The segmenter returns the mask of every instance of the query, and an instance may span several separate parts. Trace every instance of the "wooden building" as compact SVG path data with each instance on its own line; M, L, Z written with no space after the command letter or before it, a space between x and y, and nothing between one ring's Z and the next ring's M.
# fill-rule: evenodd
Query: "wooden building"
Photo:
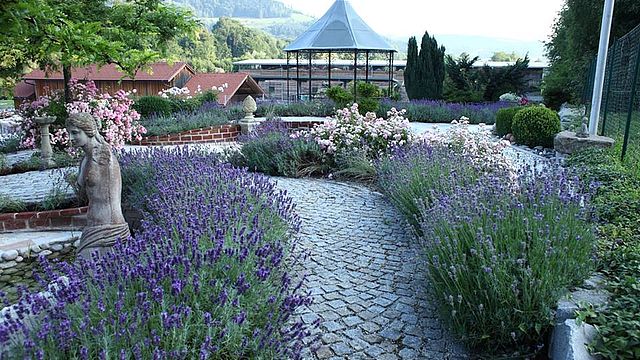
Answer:
M133 79L118 71L115 65L110 64L99 67L93 65L72 69L72 78L83 80L92 80L100 92L114 93L121 89L128 91L136 89L138 96L151 95L157 95L160 91L173 87L181 88L195 75L195 71L185 62L178 62L171 64L164 62L149 65L150 71L139 70ZM35 99L40 96L48 94L54 91L64 89L62 72L56 71L47 72L40 70L35 70L23 76L23 81L19 83L14 94L14 101L17 107L21 102Z
M149 65L151 71L138 71L134 79L132 79L116 69L115 65L106 65L99 68L94 65L85 67L72 69L72 77L83 81L92 80L100 92L114 93L121 89L128 91L136 90L136 96L157 95L163 90L175 87L181 88L188 87L192 96L199 88L202 92L213 89L219 92L218 101L223 106L232 103L242 102L246 96L250 95L256 98L264 98L264 92L254 79L248 73L203 73L197 74L186 62L177 62L171 65L167 63L156 63ZM39 97L55 91L63 89L63 76L61 72L46 72L39 70L34 70L24 76L22 81L18 83L14 91L14 103L17 108L21 103L34 100Z
M265 93L255 80L248 73L239 73L212 73L196 74L184 85L189 89L191 94L201 91L213 90L218 92L218 103L223 106L230 104L242 102L250 94L254 99L263 98Z

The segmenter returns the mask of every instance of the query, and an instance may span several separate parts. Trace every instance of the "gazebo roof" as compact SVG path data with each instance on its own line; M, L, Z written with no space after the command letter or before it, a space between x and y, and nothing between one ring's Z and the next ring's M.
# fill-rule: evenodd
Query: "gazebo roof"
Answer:
M290 51L337 50L365 50L391 52L396 51L388 42L369 27L355 11L347 0L336 0L329 10L315 23L304 33L283 49L286 51Z

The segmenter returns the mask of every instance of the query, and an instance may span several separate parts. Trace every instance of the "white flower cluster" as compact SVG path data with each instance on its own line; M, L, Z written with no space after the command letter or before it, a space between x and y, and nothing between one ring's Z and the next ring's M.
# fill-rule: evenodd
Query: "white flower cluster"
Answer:
M504 149L509 146L509 141L501 140L496 141L491 135L490 128L484 124L480 124L480 129L472 132L469 128L469 119L463 116L458 120L452 120L453 127L447 132L437 131L428 131L424 133L416 140L425 142L433 146L444 146L471 159L475 166L487 172L491 172L495 170L500 170L510 174L511 177L515 177L516 171L514 164L508 156L504 153Z
M189 89L186 87L181 88L175 87L171 87L173 88L162 90L157 94L164 98L175 97L187 97L191 94L190 93Z
M523 98L513 93L504 93L506 94L502 94L499 98L500 101L509 102L519 103L522 99Z
M404 116L405 110L398 111L393 107L387 114L387 119L377 118L375 113L370 112L362 116L358 111L358 104L354 103L352 107L338 110L336 115L309 131L294 133L293 137L305 136L313 139L329 154L334 154L339 151L364 150L370 159L377 158L392 148L404 145L412 141L413 136L410 130L409 122Z

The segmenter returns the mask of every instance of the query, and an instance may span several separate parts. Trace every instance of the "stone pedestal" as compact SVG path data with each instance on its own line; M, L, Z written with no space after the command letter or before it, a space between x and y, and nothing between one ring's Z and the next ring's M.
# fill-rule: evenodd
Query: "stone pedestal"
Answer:
M554 139L554 148L558 153L569 154L588 148L595 147L605 148L612 147L615 141L610 138L601 136L593 135L586 137L581 137L570 131L563 131L556 135Z
M49 125L55 122L56 118L51 116L44 116L42 117L36 117L35 121L39 126L40 133L41 139L41 167L47 168L55 165L55 164L52 158L53 152L51 146L50 140Z
M255 127L260 123L256 120L253 113L257 110L257 106L255 100L251 96L247 96L243 102L243 110L246 116L238 122L241 127L241 133L244 135L251 133Z

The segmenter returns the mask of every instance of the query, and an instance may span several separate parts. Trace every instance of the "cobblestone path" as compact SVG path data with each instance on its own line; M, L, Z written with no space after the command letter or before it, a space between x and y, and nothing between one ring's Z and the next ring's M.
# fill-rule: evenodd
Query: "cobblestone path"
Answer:
M424 270L418 270L421 266L403 218L383 196L364 187L325 180L274 178L280 188L288 191L296 204L296 210L302 219L301 244L311 255L304 265L308 277L307 286L314 298L314 304L301 311L301 318L308 324L321 317L320 346L317 350L305 349L305 359L454 359L467 358L465 350L450 340L438 321L436 308L429 302L425 287Z

